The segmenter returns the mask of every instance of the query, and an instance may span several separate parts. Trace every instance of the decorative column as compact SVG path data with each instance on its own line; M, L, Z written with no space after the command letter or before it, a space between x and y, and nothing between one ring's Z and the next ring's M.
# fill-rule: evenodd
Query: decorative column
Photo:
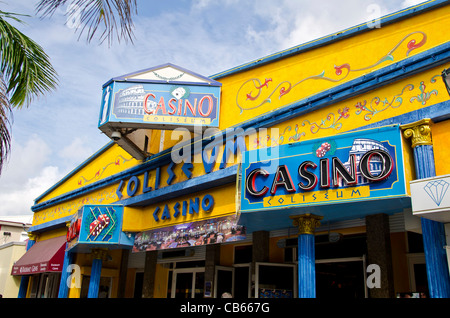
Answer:
M445 248L446 242L444 224L421 217L421 221L427 272L428 282L428 286L431 298L450 298L450 279ZM434 153L430 126L432 123L431 119L424 119L417 122L401 126L403 133L406 138L411 138L412 145L414 152L415 169L417 179L421 179L435 176Z
M69 289L69 284L71 283L67 281L69 276L68 269L68 267L72 264L73 258L73 253L67 251L68 246L67 242L66 245L61 276L59 289L58 294L58 298L67 298ZM66 222L66 227L69 227L71 223L70 222Z
M21 280L19 289L18 298L26 298L27 291L29 282L29 275L25 275L21 277ZM26 247L26 251L27 251L36 243L37 235L32 233L28 233L28 235L29 239Z
M90 280L88 294L88 298L98 298L99 289L101 273L102 265L103 260L106 259L107 253L106 254L107 251L103 249L93 249L92 252L93 258L91 270Z
M293 225L298 227L299 231L298 242L298 292L299 298L316 298L316 285L315 262L315 237L314 239L315 228L320 225L320 220L324 217L311 214L306 214L295 216L290 216L293 221Z

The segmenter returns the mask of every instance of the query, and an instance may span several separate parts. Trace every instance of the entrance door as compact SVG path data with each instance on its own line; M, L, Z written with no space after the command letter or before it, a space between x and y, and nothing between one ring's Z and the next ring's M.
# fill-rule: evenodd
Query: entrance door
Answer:
M256 263L255 274L256 278L255 283L255 298L296 298L297 296L298 283L297 278L297 264L263 263Z
M235 279L234 278L235 272L233 267L217 266L215 268L215 273L214 294L214 298L221 298L224 293L228 293L234 296L234 283Z
M353 258L330 259L324 260L316 260L316 295L318 299L323 298L334 298L359 299L367 297L366 279L365 264L364 257L355 257Z
M174 269L173 274L171 294L171 298L203 298L204 293L204 289L205 279L204 274L205 268L184 268L182 269Z

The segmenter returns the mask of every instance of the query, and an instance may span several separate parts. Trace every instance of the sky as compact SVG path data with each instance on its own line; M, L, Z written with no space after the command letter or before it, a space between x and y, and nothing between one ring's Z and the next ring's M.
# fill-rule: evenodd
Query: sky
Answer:
M41 45L58 73L59 83L57 90L34 101L29 108L14 110L12 121L12 148L11 153L0 177L0 216L32 215L31 207L35 199L60 180L110 141L97 127L100 107L102 85L114 77L170 62L206 77L326 35L331 34L422 2L418 0L203 0L137 0L138 13L134 18L134 43L117 42L101 44L95 39L88 44L83 34L80 39L73 22L66 19L67 6L57 10L53 16L45 18L36 15L36 0L1 0L0 10L28 15L21 18L27 24L17 25L18 29Z

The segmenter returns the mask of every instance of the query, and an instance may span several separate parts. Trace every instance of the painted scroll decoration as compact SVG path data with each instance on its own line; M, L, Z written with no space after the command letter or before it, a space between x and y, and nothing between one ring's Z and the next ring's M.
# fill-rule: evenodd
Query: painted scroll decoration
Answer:
M415 39L411 39L406 46L407 47L406 58L414 50L423 46L427 42L427 37L425 33L421 31L415 31L407 35L402 39L388 52L375 63L368 66L357 68L353 68L348 62L338 66L334 66L336 78L327 77L324 70L319 74L312 75L305 77L294 83L287 80L280 81L273 89L274 78L268 77L265 78L264 83L258 78L252 78L244 82L239 89L236 96L236 103L241 112L258 108L265 104L272 102L272 99L277 97L280 99L302 83L309 80L324 80L337 83L342 81L346 78L353 72L358 72L370 69L379 65L387 61L394 61L393 53L412 35L420 34L422 38L417 44ZM245 99L244 103L239 102Z

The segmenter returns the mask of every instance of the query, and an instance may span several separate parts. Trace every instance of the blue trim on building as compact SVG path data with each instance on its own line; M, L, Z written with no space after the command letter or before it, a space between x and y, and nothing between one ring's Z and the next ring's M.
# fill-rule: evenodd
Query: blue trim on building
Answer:
M35 232L37 233L55 229L63 227L66 227L66 222L67 222L71 221L72 215L64 217L58 219L46 222L42 224L36 225L29 228L29 232Z

